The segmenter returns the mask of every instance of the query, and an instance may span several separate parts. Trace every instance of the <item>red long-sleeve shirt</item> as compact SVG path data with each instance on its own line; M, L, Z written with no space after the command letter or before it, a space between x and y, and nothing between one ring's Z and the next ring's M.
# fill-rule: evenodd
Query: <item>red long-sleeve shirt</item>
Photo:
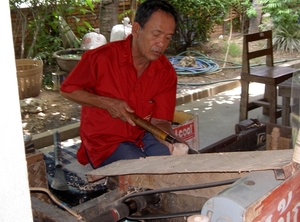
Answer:
M77 65L62 83L60 91L68 93L77 90L84 89L92 93L103 96L125 100L129 106L133 108L136 114L143 118L148 117L153 117L172 121L176 102L176 94L177 78L176 73L169 61L165 56L161 56L158 60L151 62L140 78L137 78L137 72L133 64L131 49L132 36L131 35L126 39L121 41L113 42L92 50L86 51ZM94 168L99 166L107 157L111 155L119 144L124 141L130 141L135 142L140 140L145 131L137 126L134 127L129 124L117 119L112 118L106 110L98 108L83 106L81 116L80 134L82 142L77 155L78 161L84 165L90 162Z

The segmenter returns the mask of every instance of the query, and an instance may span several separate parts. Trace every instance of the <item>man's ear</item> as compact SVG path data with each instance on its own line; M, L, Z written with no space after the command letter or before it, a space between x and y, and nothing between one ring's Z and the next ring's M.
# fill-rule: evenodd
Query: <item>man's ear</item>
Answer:
M132 26L132 36L136 38L138 37L138 33L140 29L140 24L136 22L134 22Z

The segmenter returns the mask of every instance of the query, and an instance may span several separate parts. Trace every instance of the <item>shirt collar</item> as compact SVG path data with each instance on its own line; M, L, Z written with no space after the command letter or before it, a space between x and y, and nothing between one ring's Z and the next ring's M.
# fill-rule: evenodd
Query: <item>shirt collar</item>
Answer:
M122 43L125 50L123 50L123 54L121 58L120 65L121 66L125 66L129 64L132 64L133 66L132 54L131 50L132 38L132 34L130 34L124 41L123 43Z

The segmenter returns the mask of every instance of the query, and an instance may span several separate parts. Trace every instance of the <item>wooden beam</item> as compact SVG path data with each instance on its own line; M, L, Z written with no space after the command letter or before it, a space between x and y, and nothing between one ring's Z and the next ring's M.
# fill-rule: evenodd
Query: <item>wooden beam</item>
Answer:
M290 149L286 150L258 151L253 151L221 153L214 153L200 154L176 156L156 156L131 160L123 160L115 162L104 167L99 168L87 173L88 180L91 182L107 177L107 176L147 174L149 175L154 174L166 174L164 175L177 174L206 173L207 172L212 173L227 172L243 172L257 170L281 169L292 161L292 156L293 150Z
M53 133L56 131L60 132L60 137L62 142L63 141L69 139L74 138L79 136L79 130L80 122L79 122L72 124L55 129L51 130L38 134L33 135L32 141L34 145L34 148L37 149L43 148L47 146L53 145Z

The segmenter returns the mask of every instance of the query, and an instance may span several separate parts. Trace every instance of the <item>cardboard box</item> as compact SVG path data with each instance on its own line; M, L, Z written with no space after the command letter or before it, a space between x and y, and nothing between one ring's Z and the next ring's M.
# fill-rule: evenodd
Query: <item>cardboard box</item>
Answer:
M191 148L197 151L200 149L199 138L198 120L198 116L191 113L189 113L181 111L175 111L173 122L178 124L180 125L173 125L173 129L176 135L186 141Z

